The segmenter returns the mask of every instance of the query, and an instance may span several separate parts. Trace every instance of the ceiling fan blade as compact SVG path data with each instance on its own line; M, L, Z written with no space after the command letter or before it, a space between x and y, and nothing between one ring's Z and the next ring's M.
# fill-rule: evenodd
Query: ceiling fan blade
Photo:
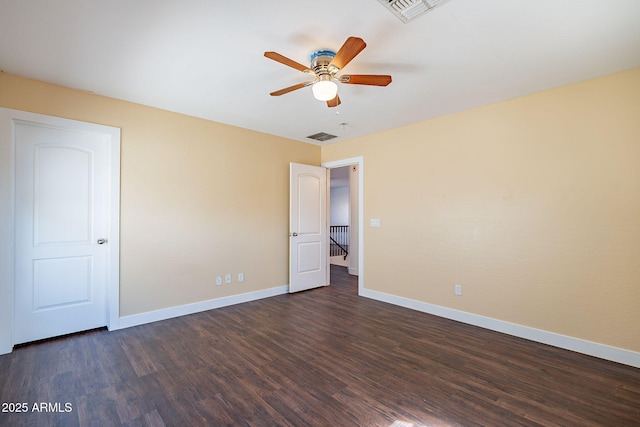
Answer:
M312 71L308 67L303 65L284 56L276 52L264 52L264 56L268 58L303 72Z
M297 90L310 85L314 83L312 82L304 82L306 83L302 83L298 84L285 88L270 93L271 96L278 96Z
M342 75L339 79L341 83L350 84L370 85L381 86L385 86L389 85L392 81L392 77L389 75Z
M335 107L341 104L340 98L337 94L336 97L331 100L327 101L327 105L329 108L334 107Z
M333 66L339 69L343 68L357 55L366 47L366 43L360 38L354 37L349 37L338 51L335 56L330 63L329 67Z

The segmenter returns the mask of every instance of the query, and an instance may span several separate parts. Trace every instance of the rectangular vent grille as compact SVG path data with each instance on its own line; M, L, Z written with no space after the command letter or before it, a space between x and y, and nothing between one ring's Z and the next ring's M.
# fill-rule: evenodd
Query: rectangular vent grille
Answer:
M312 135L306 137L312 139L319 141L326 141L337 137L337 136L322 132Z
M448 0L377 0L381 3L403 22L407 23L447 1Z

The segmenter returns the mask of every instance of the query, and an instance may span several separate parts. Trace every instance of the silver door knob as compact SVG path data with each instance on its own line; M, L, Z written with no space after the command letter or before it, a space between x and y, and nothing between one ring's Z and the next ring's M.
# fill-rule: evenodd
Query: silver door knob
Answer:
M293 232L291 235L291 236L296 237L298 236L298 233L297 232Z
M97 240L97 243L101 245L107 242L107 240L103 238L101 238Z

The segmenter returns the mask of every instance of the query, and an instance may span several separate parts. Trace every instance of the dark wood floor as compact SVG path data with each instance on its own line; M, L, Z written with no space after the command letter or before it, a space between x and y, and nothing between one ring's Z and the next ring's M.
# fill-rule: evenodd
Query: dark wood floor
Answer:
M130 426L252 425L333 426L536 426L640 426L640 369L630 367L535 343L356 296L356 282L343 267L332 267L332 286L292 295L285 295L114 332L99 330L18 347L9 355L0 356L0 400L7 411L12 403L28 403L28 413L0 413L1 426L91 426L125 425ZM46 403L48 412L33 412L33 404Z

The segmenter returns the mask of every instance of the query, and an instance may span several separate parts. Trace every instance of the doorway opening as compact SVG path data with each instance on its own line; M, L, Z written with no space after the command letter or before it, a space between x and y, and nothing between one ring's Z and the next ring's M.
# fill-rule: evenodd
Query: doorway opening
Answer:
M351 276L358 276L358 294L360 295L364 286L363 247L363 157L357 157L336 161L323 163L322 166L330 170L329 200L330 210L330 231L335 230L334 234L330 234L330 240L329 247L334 250L330 254L331 265L343 265Z
M350 226L351 222L350 215L351 210L350 203L350 166L346 166L330 169L330 184L329 197L330 201L329 224L329 260L331 265L343 266L348 268L349 263L352 259L349 255L350 243Z

